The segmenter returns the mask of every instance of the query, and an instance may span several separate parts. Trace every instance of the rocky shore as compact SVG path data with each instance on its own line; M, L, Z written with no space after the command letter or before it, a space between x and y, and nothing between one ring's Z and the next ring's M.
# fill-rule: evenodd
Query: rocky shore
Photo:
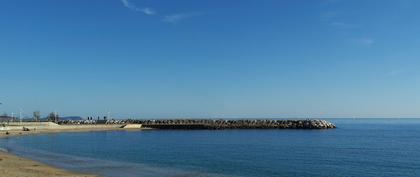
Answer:
M329 129L336 128L336 126L328 121L315 119L299 120L279 120L257 119L250 120L250 119L233 120L215 119L169 119L165 120L110 120L101 123L110 124L126 124L130 123L135 124L142 124L142 126L146 128L165 129L211 129L215 130L220 129ZM91 120L89 122L83 121L73 121L59 122L63 125L76 124L97 124L99 123Z

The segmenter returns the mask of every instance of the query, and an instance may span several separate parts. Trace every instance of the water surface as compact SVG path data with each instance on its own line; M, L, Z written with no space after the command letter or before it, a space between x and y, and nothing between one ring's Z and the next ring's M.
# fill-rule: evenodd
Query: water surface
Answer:
M261 176L267 177L287 176L373 176L420 176L420 119L331 119L338 127L337 129L323 130L192 130L157 130L135 131L93 132L51 134L17 137L0 140L0 147L6 148L11 152L42 161L49 164L68 169L99 174L112 177L117 176L236 176L250 177Z

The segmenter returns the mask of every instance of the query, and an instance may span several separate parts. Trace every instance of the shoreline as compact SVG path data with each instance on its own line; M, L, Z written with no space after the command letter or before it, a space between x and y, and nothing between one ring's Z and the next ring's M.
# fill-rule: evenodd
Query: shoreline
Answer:
M323 120L196 120L144 120L141 122L126 122L123 124L69 124L59 125L51 122L43 123L33 123L29 122L23 123L15 123L11 126L4 127L0 131L0 138L4 138L35 135L42 134L48 134L74 132L118 131L138 131L152 129L173 129L206 130L241 129L326 129L335 128L335 125ZM99 177L99 175L89 174L83 174L76 171L67 170L40 162L8 152L2 151L0 146L0 174L7 174L7 176L43 177L47 176L68 177Z
M89 174L85 174L73 171L69 171L61 168L59 168L27 158L19 156L9 152L2 150L0 146L0 174L3 174L7 176L14 176L18 177L22 176L29 177L99 177L99 175ZM144 129L124 129L119 125L93 125L87 126L83 125L77 126L60 126L48 128L40 128L33 130L28 131L18 130L10 130L6 131L4 130L0 131L0 138L5 138L21 136L26 136L42 134L58 133L75 132L85 132L108 131L139 131ZM7 131L10 134L6 134Z

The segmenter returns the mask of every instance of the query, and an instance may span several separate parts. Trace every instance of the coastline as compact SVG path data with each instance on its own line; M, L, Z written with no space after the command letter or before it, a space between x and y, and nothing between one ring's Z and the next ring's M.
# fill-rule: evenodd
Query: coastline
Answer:
M335 125L323 120L195 120L143 120L143 122L132 122L121 124L80 124L80 122L75 122L62 125L60 125L53 123L32 123L28 122L24 123L15 123L11 126L5 127L0 131L0 138L4 138L20 136L25 136L41 134L73 132L117 131L138 131L150 129L183 129L194 130L201 129L206 130L241 129L326 129L335 128ZM9 152L2 151L0 146L0 174L7 174L7 176L18 176L34 177L53 176L96 177L99 175L83 174L73 171L64 170L63 168L59 168L16 155Z
M89 177L99 177L98 175L84 174L72 171L69 171L51 166L43 163L39 162L10 153L2 150L0 146L0 174L7 176L14 176L19 177L23 176L28 177ZM18 130L0 131L0 138L4 138L20 136L24 136L42 134L54 133L75 132L81 132L104 131L130 131L130 129L123 129L119 127L122 125L88 125L90 126L82 125L76 126L60 126L48 128L44 128L33 130L28 131ZM6 134L7 131L10 134Z

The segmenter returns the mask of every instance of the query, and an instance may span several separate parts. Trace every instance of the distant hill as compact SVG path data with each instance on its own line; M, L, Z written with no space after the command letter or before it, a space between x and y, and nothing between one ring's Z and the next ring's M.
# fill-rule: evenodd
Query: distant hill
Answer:
M85 120L82 117L78 116L68 116L64 117L59 117L59 120ZM8 117L2 116L0 116L0 121L5 121L12 120L12 118L7 116ZM22 118L22 121L26 121L30 122L35 120L33 118L29 118L25 117L26 118ZM41 118L40 120L41 122L46 121L47 121L47 118ZM17 120L19 120L19 118L14 118Z
M12 120L12 117L6 116L0 116L0 121L7 121Z
M65 117L59 117L59 120L84 120L82 117L78 116L69 116Z

